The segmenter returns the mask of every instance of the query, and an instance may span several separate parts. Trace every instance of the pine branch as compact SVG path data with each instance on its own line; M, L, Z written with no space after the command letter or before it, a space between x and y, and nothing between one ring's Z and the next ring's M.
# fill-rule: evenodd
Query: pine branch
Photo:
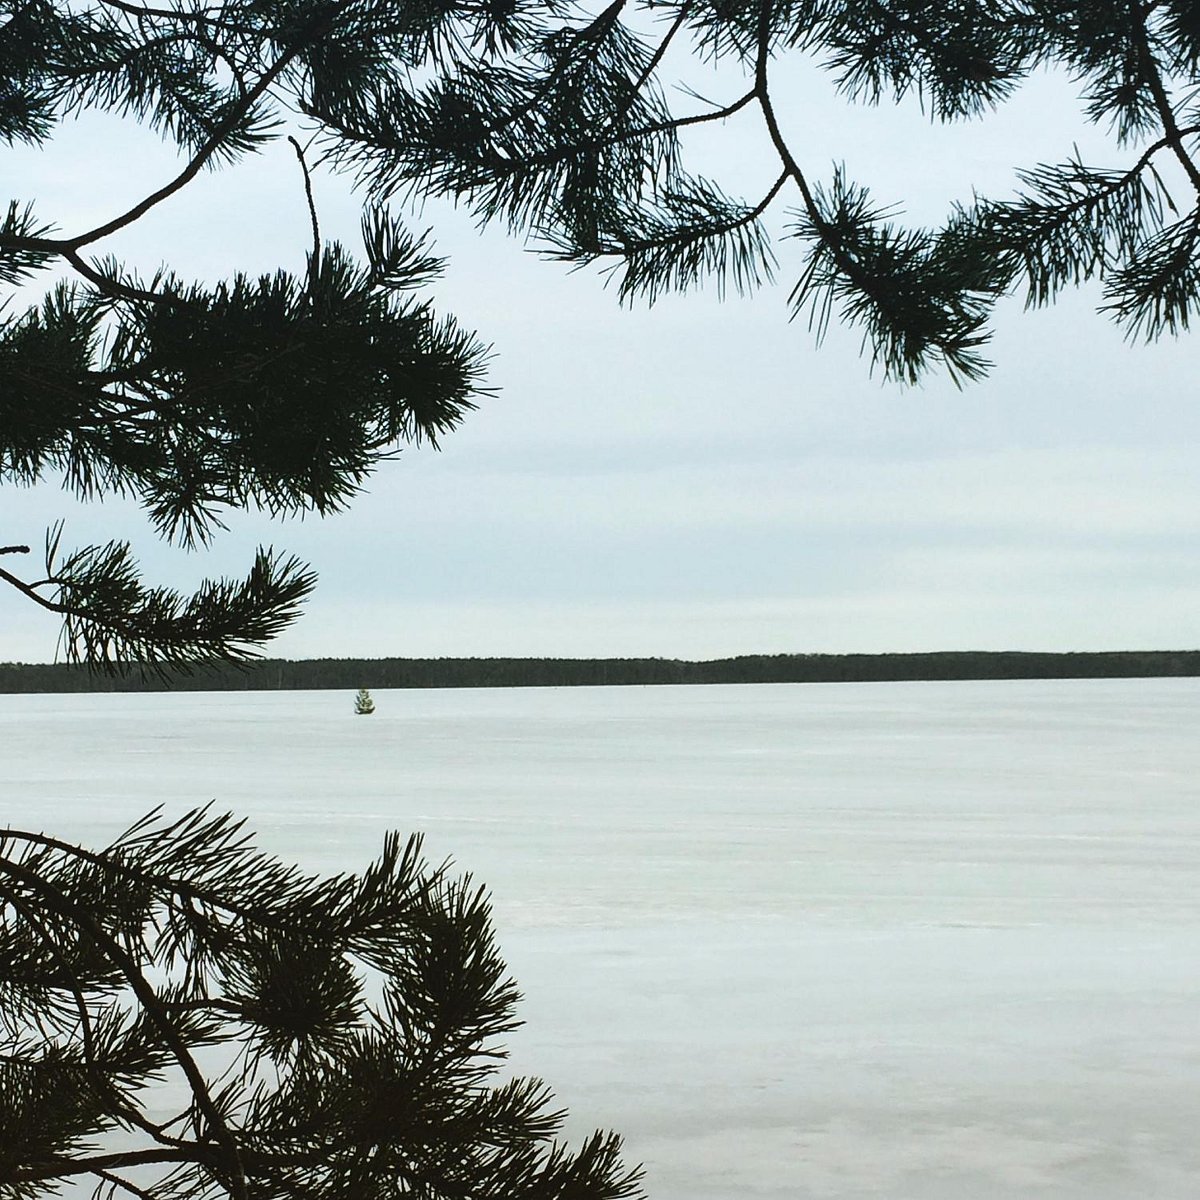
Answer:
M218 1164L215 1153L199 1145L192 1145L186 1148L160 1148L138 1151L118 1152L81 1157L66 1157L15 1168L0 1177L0 1183L23 1184L65 1179L87 1174L104 1175L112 1170L175 1163L191 1163L215 1168Z
M294 557L282 559L269 550L260 549L251 572L244 581L207 581L187 599L171 589L143 587L126 543L111 542L103 547L90 546L73 552L50 577L60 597L53 609L65 616L62 644L67 660L111 671L130 663L152 668L163 664L187 668L202 663L247 661L256 655L254 649L273 638L298 616L299 607L315 586L316 576Z
M198 24L239 34L246 32L246 26L209 15L213 12L223 11L225 6L209 9L166 9L129 3L125 0L99 0L107 7L114 9L141 20L153 18L192 24Z
M260 549L250 575L243 581L206 581L189 598L165 588L145 588L126 544L113 542L103 547L90 546L73 552L58 566L52 560L53 550L48 550L47 578L32 584L1 568L0 578L44 609L64 618L62 642L68 660L111 671L134 665L150 670L167 665L185 669L206 663L249 661L257 648L274 637L296 618L299 607L315 586L316 576L295 558L282 559L269 550ZM54 589L55 600L44 594L46 588Z
M117 1109L95 1108L94 1099L112 1092L94 1091L84 1113L64 1085L82 1063L78 1025L34 1026L14 1044L17 1057L0 1070L0 1114L14 1113L12 1129L43 1130L0 1157L0 1191L91 1175L104 1180L129 1167L174 1169L145 1190L177 1199L264 1194L307 1200L326 1194L372 1197L405 1188L424 1195L485 1195L520 1200L569 1195L582 1200L635 1200L640 1172L624 1169L614 1135L594 1134L574 1154L553 1141L564 1115L550 1108L550 1093L538 1080L491 1081L505 1051L492 1040L514 1029L517 994L493 945L486 894L467 878L454 882L420 862L417 844L389 834L379 861L359 876L308 879L256 850L232 818L197 812L169 824L151 813L105 850L92 852L46 835L12 831L0 839L0 892L17 895L17 907L0 905L0 955L9 954L12 934L29 931L29 913L67 957L87 946L118 971L138 1014L131 1022L114 1016L119 1003L101 971L73 971L88 1008L96 1007L94 1063L125 1087L149 1087L165 1061L179 1066L194 1092L191 1137L166 1139L161 1126L142 1129L153 1142L114 1150L80 1142L99 1133ZM194 1078L195 1049L216 1037L236 1053L222 1080ZM223 918L197 900L183 939L171 913L191 885L202 878ZM53 1052L65 1066L16 1096ZM56 959L43 954L42 977L49 988L62 982L47 972ZM377 973L370 998L356 962ZM0 988L0 1016L11 1012L10 997Z
M1010 278L1023 273L1027 281L1027 307L1051 303L1063 286L1106 275L1128 257L1141 242L1161 227L1164 206L1174 206L1153 167L1153 157L1167 145L1164 139L1151 144L1128 171L1106 171L1089 168L1077 160L1022 173L1023 192L1013 201L978 203L966 218Z
M713 277L721 296L730 280L739 292L749 291L772 279L776 261L759 219L790 178L785 172L754 207L730 200L707 180L681 180L660 195L658 207L610 217L610 227L595 231L589 242L556 236L553 230L545 231L545 239L559 248L553 256L580 266L606 258L617 260L606 267L608 274L620 274L619 295L622 300L643 295L650 304L667 291L683 292Z
M207 1122L207 1135L217 1142L224 1154L208 1163L228 1185L232 1200L248 1200L245 1173L236 1137L215 1105L206 1080L179 1029L163 1006L156 991L142 972L138 963L96 920L90 912L72 902L45 882L39 873L11 860L0 858L0 873L27 885L48 911L68 920L90 939L121 972L187 1079L194 1101ZM152 1162L189 1161L182 1156L190 1151L163 1147L150 1152ZM96 1164L103 1168L135 1165L118 1157ZM68 1174L74 1174L79 1163L73 1159ZM81 1170L91 1172L91 1165L84 1165Z
M1130 338L1156 339L1164 334L1178 335L1188 330L1200 300L1200 210L1194 210L1186 218L1163 230L1137 248L1124 265L1110 273L1106 281L1103 309L1125 328Z
M270 65L217 125L184 168L170 181L118 216L90 230L67 239L57 239L63 251L75 251L131 225L160 203L176 194L196 177L220 149L225 140L309 42L327 30L333 19L332 12L310 27Z
M1159 68L1149 42L1144 17L1137 27L1137 46L1140 66L1153 98L1153 102L1164 132L1164 140L1171 149L1191 183L1196 195L1200 199L1200 168L1187 150L1184 143L1185 133L1180 127L1173 107L1167 94Z

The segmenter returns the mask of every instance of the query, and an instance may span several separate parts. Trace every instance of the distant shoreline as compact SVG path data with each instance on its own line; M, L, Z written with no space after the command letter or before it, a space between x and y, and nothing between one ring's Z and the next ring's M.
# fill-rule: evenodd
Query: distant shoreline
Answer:
M659 658L569 659L563 658L422 658L261 660L247 667L203 668L189 674L173 671L162 676L135 671L111 676L64 664L0 663L0 693L41 693L252 690L274 690L587 686L812 682L859 682L1200 676L1200 650L1049 653L1025 652L944 652L873 654L797 654L751 655L699 661Z

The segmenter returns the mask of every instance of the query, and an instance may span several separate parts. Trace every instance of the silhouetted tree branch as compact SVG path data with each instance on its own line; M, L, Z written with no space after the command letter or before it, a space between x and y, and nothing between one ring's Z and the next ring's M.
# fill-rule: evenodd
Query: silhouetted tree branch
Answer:
M63 234L15 197L0 225L0 281L14 287L61 266L77 280L0 323L0 482L28 484L60 475L84 499L122 491L141 499L161 535L198 545L220 528L221 513L254 505L278 516L340 509L397 447L449 433L482 394L483 348L406 293L438 274L423 238L414 238L387 209L398 200L446 196L569 264L599 263L616 278L619 297L653 299L710 282L747 291L790 271L789 303L819 337L834 319L856 327L885 378L912 383L939 369L961 384L986 374L991 314L998 299L1022 289L1031 307L1053 302L1063 287L1100 280L1103 308L1128 334L1151 338L1188 329L1200 295L1199 26L1193 0L1141 4L1019 0L615 0L597 11L545 0L397 5L388 0L327 0L66 4L64 0L3 0L0 30L0 138L47 147L64 115L90 108L124 113L176 142L185 165L136 204L82 232ZM805 160L795 115L780 108L786 73L824 71L846 100L879 105L915 97L936 121L978 120L1012 96L1032 72L1050 69L1077 80L1086 119L1112 130L1111 162L1090 166L1066 146L1060 162L1026 167L1012 196L964 198L938 226L911 228L841 168ZM204 169L227 167L280 136L306 147L301 157L313 240L306 274L187 284L165 269L149 279L85 253L180 192ZM769 183L703 177L688 168L684 133L726 123L733 138L761 131L778 161ZM364 263L321 240L306 154L348 174L366 191ZM727 99L705 100L674 80L688 57L713 62ZM116 656L148 645L114 630L114 637L66 638L68 654ZM204 661L214 647L176 637L171 661ZM250 654L271 621L236 641ZM282 593L267 587L261 602L282 609ZM76 563L104 556L90 546Z
M94 852L39 834L9 828L0 839L0 1029L8 1048L0 1063L0 1197L23 1200L53 1193L64 1180L91 1178L147 1200L266 1196L299 1200L339 1194L370 1200L396 1195L504 1197L508 1200L632 1200L641 1195L638 1173L621 1166L619 1138L597 1132L572 1153L554 1138L563 1118L539 1080L496 1080L518 995L493 945L486 895L475 885L422 862L419 839L388 836L380 859L358 875L312 878L257 851L233 819L197 810L170 824L152 812L105 850ZM154 1090L177 1076L190 1094L174 1134L144 1117ZM228 1065L206 1074L196 1052L219 1045ZM102 1143L115 1130L125 1130L125 1146L108 1149ZM120 1174L135 1168L136 1185Z

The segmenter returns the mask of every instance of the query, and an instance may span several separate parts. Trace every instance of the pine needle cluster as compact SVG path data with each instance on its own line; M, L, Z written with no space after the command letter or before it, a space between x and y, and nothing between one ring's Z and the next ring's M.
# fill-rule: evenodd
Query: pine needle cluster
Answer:
M871 360L887 379L913 384L935 369L964 384L987 373L991 314L999 298L1022 290L1030 307L1052 303L1064 287L1099 280L1105 310L1130 337L1151 339L1189 329L1198 302L1200 236L1200 7L1192 0L620 0L597 9L567 0L95 0L0 0L0 140L45 146L64 117L95 107L147 125L181 148L184 167L134 206L92 229L61 231L32 197L15 196L0 211L0 283L14 288L51 269L71 275L38 305L0 321L0 484L60 478L80 496L136 495L160 534L187 546L206 542L230 510L256 506L276 515L336 512L401 445L442 437L483 394L481 345L412 294L436 279L440 263L392 211L407 201L444 196L569 264L607 269L623 299L659 297L710 282L745 292L779 276L818 336L835 319L860 329ZM847 100L875 106L914 97L936 122L980 120L1042 70L1066 73L1077 83L1084 119L1111 132L1111 161L1086 164L1067 146L1059 162L1018 165L1012 195L963 199L938 227L914 228L838 166L805 161L802 116L782 110L777 83L787 71L824 71ZM350 174L368 198L361 252L322 243L316 206L307 272L211 282L181 281L168 267L146 280L94 252L207 169L226 168L281 137L292 137L308 189L310 160ZM132 559L121 542L71 554L34 582L0 569L0 577L67 619L66 656L109 664L132 652L153 663L245 657L290 618L313 584L306 567L265 550L252 581L212 584L190 599L142 586L118 624L115 579L126 581ZM711 178L688 168L687 134L698 127L726 127L729 138L756 137L772 148L778 165L767 183ZM681 58L716 63L717 100L676 85ZM256 598L226 623L195 619L223 595Z
M986 374L991 312L999 298L1023 288L1030 306L1052 302L1063 285L1102 280L1105 308L1131 336L1153 338L1187 328L1197 301L1195 255L1200 224L1200 112L1195 103L1200 57L1200 11L1192 1L1056 0L617 0L598 13L558 4L520 8L525 22L505 39L466 40L414 81L378 81L369 92L323 98L306 109L324 127L330 154L382 195L433 193L467 203L483 222L498 220L526 233L549 254L577 265L601 263L615 276L621 298L655 298L709 281L745 292L785 272L788 242L798 249L789 299L820 335L832 317L862 329L869 356L887 379L914 384L936 368L963 384ZM1014 195L956 204L939 228L909 228L840 167L804 162L802 120L780 108L774 83L788 71L825 71L846 99L872 106L914 97L935 122L979 120L1007 100L1030 74L1044 69L1067 73L1079 85L1084 119L1110 129L1115 163L1086 165L1068 150L1059 164L1017 165ZM730 138L764 131L779 160L778 176L755 196L739 197L744 181L712 180L687 171L683 148L686 131L700 125L728 125ZM729 98L711 101L672 84L669 65L688 52L722 65ZM778 246L763 221L768 211L783 210L786 230Z
M296 142L314 232L305 272L189 282L165 267L146 280L93 250L184 188L202 170L228 166L283 134L297 89L323 91L322 78L341 72L342 88L372 54L370 25L353 4L134 5L112 0L93 6L43 0L3 0L0 4L0 141L33 143L52 153L52 134L63 119L88 107L110 111L147 125L178 145L185 158L179 174L134 206L94 229L63 232L37 214L34 198L13 199L0 214L0 284L27 285L42 271L68 272L36 307L0 309L0 483L24 486L57 481L84 501L120 494L138 499L160 536L189 549L209 543L233 510L258 509L276 517L339 512L360 491L373 471L405 445L438 444L484 396L485 349L475 336L435 312L419 294L440 276L442 261L383 204L365 210L360 251L322 241L305 154ZM315 573L292 556L262 548L245 579L205 581L191 596L144 583L126 540L57 553L62 529L48 534L45 574L33 579L0 568L0 577L64 621L60 644L67 659L109 669L132 661L149 668L246 659L293 620L315 584ZM2 548L8 555L28 551L23 543Z
M297 1200L426 1198L430 1200L636 1200L640 1173L622 1166L617 1136L596 1132L573 1151L555 1138L564 1117L537 1079L499 1078L519 996L494 946L487 897L476 884L423 862L419 838L387 837L380 858L360 874L314 878L257 850L238 821L201 809L170 823L153 812L99 853L38 834L7 830L0 847L0 1199L29 1200L54 1194L65 1181L84 1181L97 1197L148 1200Z

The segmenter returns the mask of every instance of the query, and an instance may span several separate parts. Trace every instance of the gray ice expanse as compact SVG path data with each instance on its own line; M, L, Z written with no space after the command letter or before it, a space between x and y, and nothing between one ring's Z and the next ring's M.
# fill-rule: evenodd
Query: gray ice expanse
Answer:
M575 1133L600 1125L624 1132L630 1159L645 1161L651 1200L1049 1198L1074 1200L1194 1200L1200 1175L1200 782L1196 773L1200 680L1169 680L375 692L376 716L352 716L352 692L0 697L5 788L0 820L101 844L158 801L174 813L212 799L250 817L267 848L315 869L364 865L388 828L425 831L431 857L450 855L492 887L501 945L525 992L526 1027L511 1043L517 1069L545 1077L572 1111Z

